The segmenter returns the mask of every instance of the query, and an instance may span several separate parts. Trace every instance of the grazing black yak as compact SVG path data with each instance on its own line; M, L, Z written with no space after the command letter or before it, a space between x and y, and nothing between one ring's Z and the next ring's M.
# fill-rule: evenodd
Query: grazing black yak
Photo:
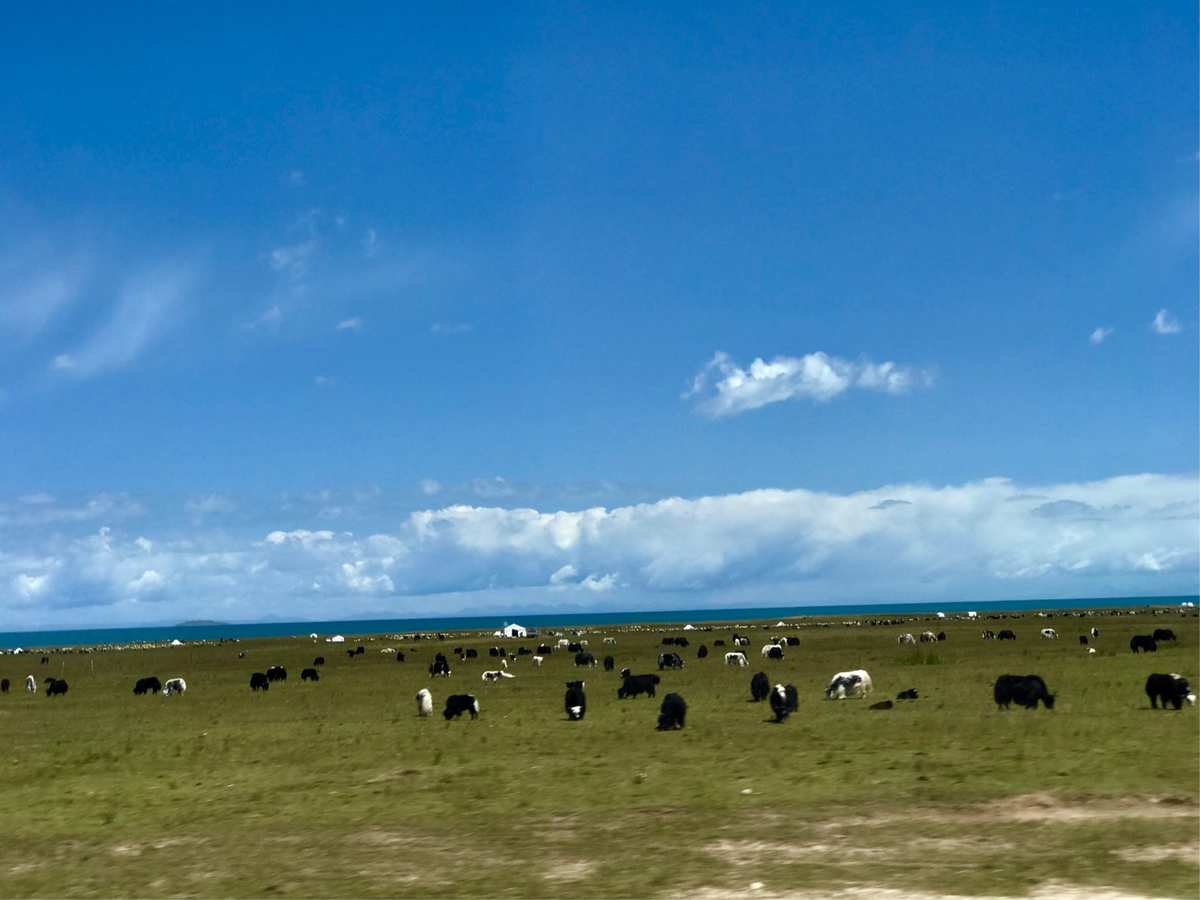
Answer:
M463 712L468 712L472 720L478 718L480 708L477 700L473 695L464 694L460 695L450 695L447 699L443 715L446 720L454 719L460 717Z
M579 721L583 719L586 713L586 696L584 691L585 681L580 680L566 682L566 692L564 702L565 710L569 721Z
M1157 652L1157 642L1151 635L1134 635L1130 641L1130 648L1132 652L1136 654L1140 651L1149 652Z
M143 695L148 693L152 695L156 694L162 689L162 685L159 679L153 676L149 676L138 679L133 689L134 695Z
M1158 708L1161 700L1161 708L1166 710L1169 702L1175 710L1180 710L1185 701L1191 704L1195 704L1196 696L1191 691L1188 681L1180 675L1173 673L1167 674L1157 673L1148 676L1145 687L1145 691L1148 696L1153 707Z
M687 706L685 701L678 693L670 693L665 697L661 707L657 726L657 730L675 730L684 728Z
M770 705L775 717L775 722L781 722L798 709L798 691L793 684L784 685L778 683L771 689L770 698Z
M751 693L753 702L759 702L767 698L771 688L769 680L765 673L760 672L753 675L750 686Z
M656 687L660 682L660 677L655 674L635 675L629 674L629 669L622 669L622 683L618 691L618 700L637 696L644 693L651 697L656 695Z
M1029 709L1036 709L1040 699L1047 709L1054 708L1055 696L1049 693L1044 681L1037 675L1018 676L1014 675L1002 675L997 680L994 687L994 697L996 704L1007 710L1012 702Z

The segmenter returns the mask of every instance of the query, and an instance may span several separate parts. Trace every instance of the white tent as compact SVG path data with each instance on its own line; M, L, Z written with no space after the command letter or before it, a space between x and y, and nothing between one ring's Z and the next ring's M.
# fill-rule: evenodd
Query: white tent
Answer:
M505 625L501 632L498 632L498 636L513 638L527 638L527 630L525 627L515 623Z
M937 612L935 616L939 619L944 619L945 617L945 613L943 612Z
M687 631L689 631L696 630L695 626L686 623L682 630Z
M775 627L786 627L786 624L782 621L778 621L780 622L777 622Z
M170 642L170 646L182 646L182 642L177 639L175 639Z
M341 635L334 635L331 637L326 639L326 642L333 643L345 643L345 637Z

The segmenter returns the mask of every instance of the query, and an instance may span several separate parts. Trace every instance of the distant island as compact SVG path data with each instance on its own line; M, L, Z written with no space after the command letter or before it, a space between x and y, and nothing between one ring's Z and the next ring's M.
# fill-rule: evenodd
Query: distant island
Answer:
M176 627L209 626L223 626L229 623L213 620L190 620L178 623Z

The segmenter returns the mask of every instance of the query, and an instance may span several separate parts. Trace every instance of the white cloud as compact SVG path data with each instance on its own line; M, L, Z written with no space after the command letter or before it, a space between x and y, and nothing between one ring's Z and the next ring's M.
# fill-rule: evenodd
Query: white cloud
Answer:
M1151 328L1155 333L1162 335L1167 335L1179 333L1181 331L1181 327L1178 321L1169 311L1164 308L1159 310L1152 321Z
M360 332L364 326L364 322L362 318L357 316L339 321L335 328L338 331L347 331Z
M0 613L26 624L79 621L62 611L78 606L107 607L106 622L147 614L122 605L134 599L153 600L163 615L257 618L272 615L325 617L426 612L452 602L476 607L511 597L529 602L619 596L626 605L740 605L879 600L1170 594L1196 592L1200 557L1195 538L1200 522L1200 485L1196 477L1144 474L1084 483L1021 485L999 478L941 487L908 483L846 494L770 489L691 499L674 497L628 506L549 511L520 507L454 505L412 512L387 534L299 528L267 531L261 540L243 540L218 532L195 532L185 539L130 537L107 527L73 540L51 531L34 540L28 528L11 532L0 549ZM60 506L56 503L0 505L2 515Z
M33 575L19 573L13 578L12 587L18 596L25 600L29 600L45 593L49 587L51 577L47 574Z
M335 386L337 382L335 377L323 375L316 375L313 380L316 387L321 388L327 388Z
M576 578L578 573L576 567L570 564L565 564L550 575L549 584L554 585L558 585L570 583Z
M1098 345L1104 342L1106 338L1112 334L1115 329L1106 327L1098 327L1089 335L1089 342L1093 345Z
M277 545L297 544L307 548L318 544L330 542L334 539L333 531L323 530L317 532L301 529L288 532L276 530L269 533L265 538L266 544Z
M304 171L300 169L291 169L287 175L287 181L290 186L299 187L306 185L307 181L306 175Z
M341 570L344 583L353 591L365 593L379 593L390 594L395 590L394 585L390 577L384 573L379 573L372 575L367 571L369 564L362 559L351 563L342 564Z
M610 591L617 586L617 573L611 573L601 576L589 575L579 584L585 589L597 593Z
M691 388L683 396L685 400L697 396L696 409L713 418L738 414L770 404L801 397L824 403L853 388L900 394L932 384L933 374L892 363L852 362L817 351L801 357L778 356L769 362L757 357L747 369L740 368L725 352L717 352L709 363L694 376Z
M378 234L374 228L368 228L364 234L363 243L363 247L364 255L368 258L373 258L376 254L378 250L379 242Z
M70 354L63 353L54 357L50 365L51 370L56 371L68 371L74 369L76 365L75 361Z
M147 569L128 583L128 589L135 594L145 594L160 591L164 586L164 579L162 575L153 569Z
M443 490L443 485L435 479L423 479L418 484L420 490L426 496L431 496L435 495Z

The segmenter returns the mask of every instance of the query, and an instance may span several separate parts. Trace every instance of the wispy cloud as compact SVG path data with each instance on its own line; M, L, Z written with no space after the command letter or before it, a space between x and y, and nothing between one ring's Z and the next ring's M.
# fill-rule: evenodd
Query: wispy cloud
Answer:
M1113 333L1114 329L1109 327L1096 327L1089 337L1089 342L1093 345L1100 345Z
M480 498L491 499L513 496L517 493L517 488L506 479L500 476L494 476L490 478L481 478L473 479L469 484L470 491Z
M1156 333L1162 335L1166 335L1177 334L1182 330L1178 320L1165 308L1158 311L1151 323L1151 329Z
M186 511L196 520L209 516L225 515L234 512L237 508L237 503L232 498L219 494L209 494L188 498L184 505Z
M432 334L446 336L463 334L471 331L473 326L469 323L457 322L436 322L431 326L430 330Z
M747 369L741 368L724 352L718 352L694 378L690 389L683 395L684 399L696 398L696 410L713 418L735 415L771 404L797 398L826 402L854 388L897 394L903 394L915 388L931 386L933 373L887 362L877 364L866 361L849 361L817 351L801 357L777 356L769 362L757 357Z
M335 330L340 331L360 332L364 326L364 322L362 318L357 316L339 321L335 327Z
M188 261L172 261L162 263L133 274L119 288L117 300L103 324L75 350L55 358L55 368L80 377L92 376L130 365L152 344L178 325L184 316L186 303L197 281L197 268Z
M8 246L0 252L0 333L7 332L22 340L30 340L46 330L79 301L83 289L92 274L93 266L86 252L72 248L64 252L52 241L23 242L9 239L4 241Z
M38 527L93 522L117 522L144 516L146 511L142 503L126 494L116 493L99 493L85 498L61 499L47 493L39 492L21 496L15 501L0 500L0 531L7 529L23 530Z
M288 184L293 187L301 187L307 185L307 178L306 173L302 170L297 168L291 170L287 173L286 180Z
M318 388L329 388L335 386L337 382L336 377L325 375L316 375L313 380L314 385Z
M423 479L418 483L418 487L425 496L432 496L437 494L443 490L443 486L439 481L432 479Z
M278 330L284 319L284 313L281 307L277 304L272 304L257 317L245 323L245 327L251 329L264 329L270 331Z
M364 255L368 258L373 258L377 253L379 246L379 237L375 228L368 228L364 234L363 239L363 249Z
M310 258L316 250L318 245L316 239L309 239L288 245L282 245L271 249L268 255L268 261L271 269L285 275L294 281L300 281L307 275Z

